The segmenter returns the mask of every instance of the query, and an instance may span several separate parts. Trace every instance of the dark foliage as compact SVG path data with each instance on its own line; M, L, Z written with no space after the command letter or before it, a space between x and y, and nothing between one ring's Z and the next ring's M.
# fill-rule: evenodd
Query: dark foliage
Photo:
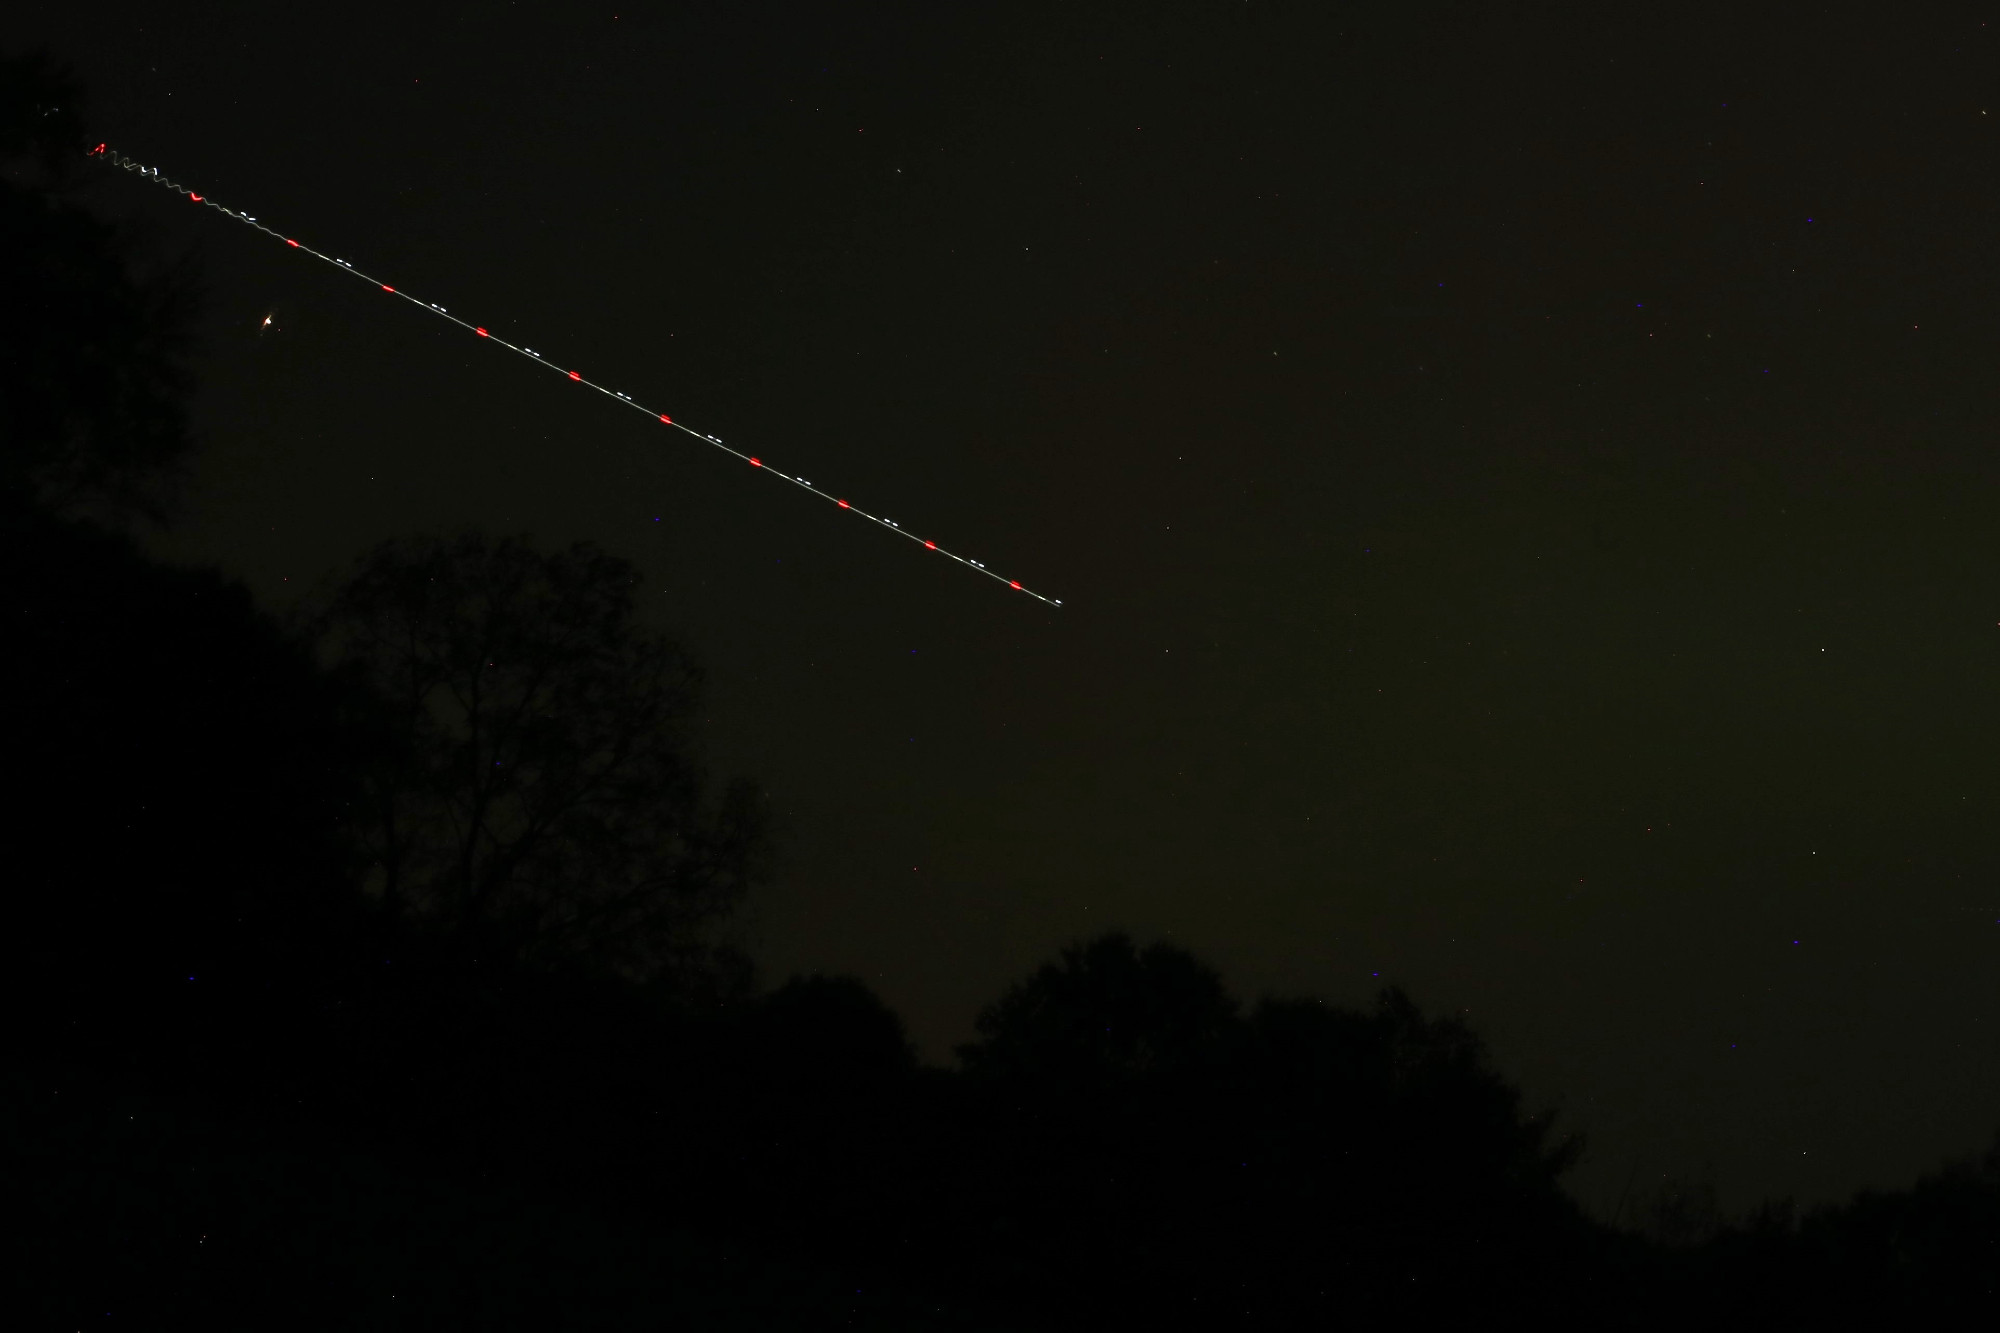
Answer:
M1109 936L1070 951L981 1016L981 1040L961 1052L989 1142L977 1183L991 1217L987 1242L1055 1300L1089 1294L1096 1319L1142 1308L1154 1319L1249 1318L1261 1326L1305 1325L1359 1310L1461 1312L1492 1304L1556 1306L1582 1295L1556 1271L1586 1230L1555 1184L1575 1145L1549 1146L1547 1121L1522 1118L1514 1091L1488 1069L1477 1039L1456 1023L1426 1021L1400 992L1385 992L1373 1014L1348 1013L1311 1001L1267 1002L1242 1019L1215 975L1182 950Z
M330 671L218 576L167 568L56 511L80 495L135 496L182 450L174 285L134 275L118 239L53 194L70 101L59 75L35 64L7 66L0 148L46 177L0 189L9 312L80 299L0 350L9 488L0 521L0 686L10 706L0 818L5 916L0 1164L15 1232L0 1270L0 1303L34 1327L534 1328L1296 1328L1383 1323L1602 1327L1777 1326L1987 1309L2000 1274L2000 1155L1797 1221L1777 1212L1699 1243L1658 1245L1589 1225L1557 1188L1577 1145L1525 1110L1469 1030L1388 990L1367 1013L1293 999L1242 1007L1188 952L1111 935L1078 945L996 1001L952 1072L919 1065L893 1012L852 979L802 978L761 996L717 986L692 1005L681 968L691 942L748 884L757 830L747 796L706 807L681 734L695 680L677 650L632 628L629 568L587 547L545 556L518 542L405 542L375 553L322 618L342 666Z
M1947 1166L1902 1192L1865 1192L1845 1204L1817 1209L1801 1218L1788 1204L1769 1206L1741 1224L1725 1227L1700 1244L1669 1253L1656 1279L1663 1325L1674 1315L1720 1306L1745 1326L1943 1324L1991 1309L2000 1295L2000 1142L1979 1158Z
M194 279L185 262L167 262L71 200L70 186L83 159L78 91L69 77L43 57L0 60L0 159L8 168L0 183L0 351L8 372L0 378L0 505L16 511L28 506L114 517L163 517L176 478L192 447L184 401L188 380L183 361L196 303Z
M126 540L29 514L0 526L0 611L8 628L8 651L0 656L0 690L13 705L5 752L9 1013L28 1025L20 1040L155 1066L176 1061L229 1062L260 1041L258 998L285 989L307 1003L324 945L353 913L350 861L339 831L352 790L352 753L338 724L338 692L304 652L254 609L245 591L212 575L168 569L146 560Z
M684 731L698 692L698 673L680 648L636 624L634 566L585 544L545 554L526 541L468 535L387 543L366 556L313 620L317 636L339 669L377 703L367 717L380 742L354 822L386 909L483 950L548 963L585 959L639 979L685 974L703 963L703 928L731 912L751 885L761 844L762 810L753 786L737 782L711 810Z

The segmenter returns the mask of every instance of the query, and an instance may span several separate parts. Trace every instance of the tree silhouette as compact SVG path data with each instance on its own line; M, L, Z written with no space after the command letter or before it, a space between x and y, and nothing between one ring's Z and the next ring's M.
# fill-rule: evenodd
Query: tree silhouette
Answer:
M170 488L192 448L184 403L188 377L183 361L195 306L195 284L187 264L159 262L128 233L89 214L69 198L84 160L79 90L67 73L42 56L0 60L0 232L0 357L9 370L0 380L0 504L116 518L164 518Z
M1144 1300L1153 1320L1250 1315L1274 1327L1372 1310L1474 1310L1483 1293L1519 1299L1552 1276L1548 1260L1582 1224L1555 1184L1576 1153L1573 1142L1551 1143L1548 1118L1522 1115L1517 1092L1490 1069L1481 1043L1458 1022L1426 1019L1401 992L1386 991L1369 1014L1304 1000L1265 1001L1245 1017L1212 970L1182 950L1112 935L1069 949L981 1015L978 1040L960 1050L983 1147L966 1186L987 1226L986 1243L1015 1262L1014 1282L1047 1284L1044 1301L1081 1301L1084 1323Z
M1125 935L1113 934L1065 950L1058 962L1042 965L1030 979L1013 987L975 1020L980 1040L959 1048L962 1063L976 1077L1009 1077L1061 1083L1080 1089L1101 1088L1119 1080L1189 1066L1217 1051L1237 1023L1237 1007L1214 972L1183 951L1159 943L1141 951Z
M180 356L191 308L185 271L152 263L138 237L89 215L78 196L87 172L80 93L72 77L44 56L0 58L0 463L0 622L8 626L0 689L10 701L0 839L9 850L0 901L8 923L0 997L10 1048L21 1057L173 1071L211 1083L246 1050L273 1051L268 1017L313 988L324 943L343 923L351 891L338 830L349 791L334 690L304 649L255 608L244 589L213 573L168 568L146 557L129 538L80 520L163 515L166 483L190 450Z
M310 621L339 678L220 575L168 568L78 516L159 513L160 485L188 449L177 355L187 286L73 204L81 125L73 84L51 63L0 60L0 460L0 693L15 703L4 754L0 971L0 1169L21 1234L0 1300L52 1327L137 1315L142 1326L733 1327L1312 1327L1371 1322L1684 1328L1692 1322L1941 1324L2000 1293L2000 1147L1900 1190L1725 1224L1707 1188L1669 1184L1628 1236L1588 1226L1556 1187L1579 1145L1528 1113L1466 1024L1428 1017L1395 989L1359 1012L1302 998L1239 1006L1215 971L1184 950L1108 935L1065 950L986 1009L956 1072L920 1067L897 1015L859 981L814 976L729 1007L660 1003L717 968L707 931L739 901L758 869L760 808L746 785L709 802L686 739L700 681L684 653L637 624L634 568L587 545L545 554L522 539L417 539L378 547ZM363 908L348 834L360 834L382 915Z
M635 621L636 568L587 544L544 554L523 538L468 536L392 541L367 554L314 618L322 644L382 704L373 719L384 742L358 825L375 868L374 889L393 913L512 957L543 962L587 960L641 980L686 971L707 955L703 930L734 908L753 880L762 836L755 789L736 782L711 809L684 734L700 681L686 654Z

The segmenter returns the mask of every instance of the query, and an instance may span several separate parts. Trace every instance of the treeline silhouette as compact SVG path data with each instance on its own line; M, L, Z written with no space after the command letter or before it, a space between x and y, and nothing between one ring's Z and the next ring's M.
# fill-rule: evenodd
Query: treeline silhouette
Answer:
M1523 1104L1468 1029L1388 990L1364 1013L1297 998L1241 1006L1189 952L1113 934L1077 944L996 999L949 1070L919 1062L896 1015L859 981L813 976L763 990L715 930L758 884L766 839L754 788L706 781L686 728L700 680L685 654L637 625L628 566L600 551L470 535L389 543L284 624L223 578L151 561L123 528L165 513L191 447L184 401L193 279L79 204L77 89L45 58L0 66L0 401L6 693L4 1077L0 1077L0 1167L14 1224L3 1302L28 1327L789 1328L1327 1327L1364 1319L1608 1327L1773 1323L1977 1308L2000 1276L2000 1155L1800 1218L1777 1206L1743 1222L1619 1231L1587 1219L1559 1188L1581 1142Z

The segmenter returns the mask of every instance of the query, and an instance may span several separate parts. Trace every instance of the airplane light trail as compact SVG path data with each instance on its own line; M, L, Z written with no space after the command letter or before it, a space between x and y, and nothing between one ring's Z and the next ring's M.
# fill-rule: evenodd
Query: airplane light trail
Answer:
M357 269L350 261L325 254L260 222L256 217L228 208L161 175L157 168L146 167L99 144L90 155L173 191L373 285L379 289L519 355L721 451L826 500L924 548L1049 605L1059 608L1063 602L1026 588L1019 582L994 573L980 562L941 548L934 542L905 531L898 523L855 507L850 501L817 487L802 477L786 474L763 461L649 407L642 406L626 394L585 379L578 370L560 367L529 347L515 345L437 305L418 298Z

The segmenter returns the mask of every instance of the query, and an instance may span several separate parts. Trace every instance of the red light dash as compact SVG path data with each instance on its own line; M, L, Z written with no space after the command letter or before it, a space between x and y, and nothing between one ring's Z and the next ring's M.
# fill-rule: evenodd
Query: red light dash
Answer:
M106 144L99 143L89 154L200 204L208 204L234 220L246 223L264 234L363 281L375 283L386 294L403 295L411 304L420 305L461 328L470 328L480 338L493 338L488 328L467 324L459 317L448 314L444 308L404 294L398 288L359 271L347 261L325 254L258 222L254 216L224 206L149 167L110 152ZM1022 583L997 576L980 563L955 554L935 542L902 530L899 524L854 507L852 503L799 477L780 472L775 475L807 490L820 499L831 500L842 510L850 510L878 525L920 542L927 551L949 556L953 561L1057 608L1063 603L1025 588ZM581 371L564 369L533 349L497 339L498 344L601 394L623 403L626 407L651 412L628 396L583 378ZM659 422L694 436L696 440L760 469L764 467L763 460L725 444L721 438L693 430L666 413L657 413ZM271 318L265 317L263 325L271 325Z

